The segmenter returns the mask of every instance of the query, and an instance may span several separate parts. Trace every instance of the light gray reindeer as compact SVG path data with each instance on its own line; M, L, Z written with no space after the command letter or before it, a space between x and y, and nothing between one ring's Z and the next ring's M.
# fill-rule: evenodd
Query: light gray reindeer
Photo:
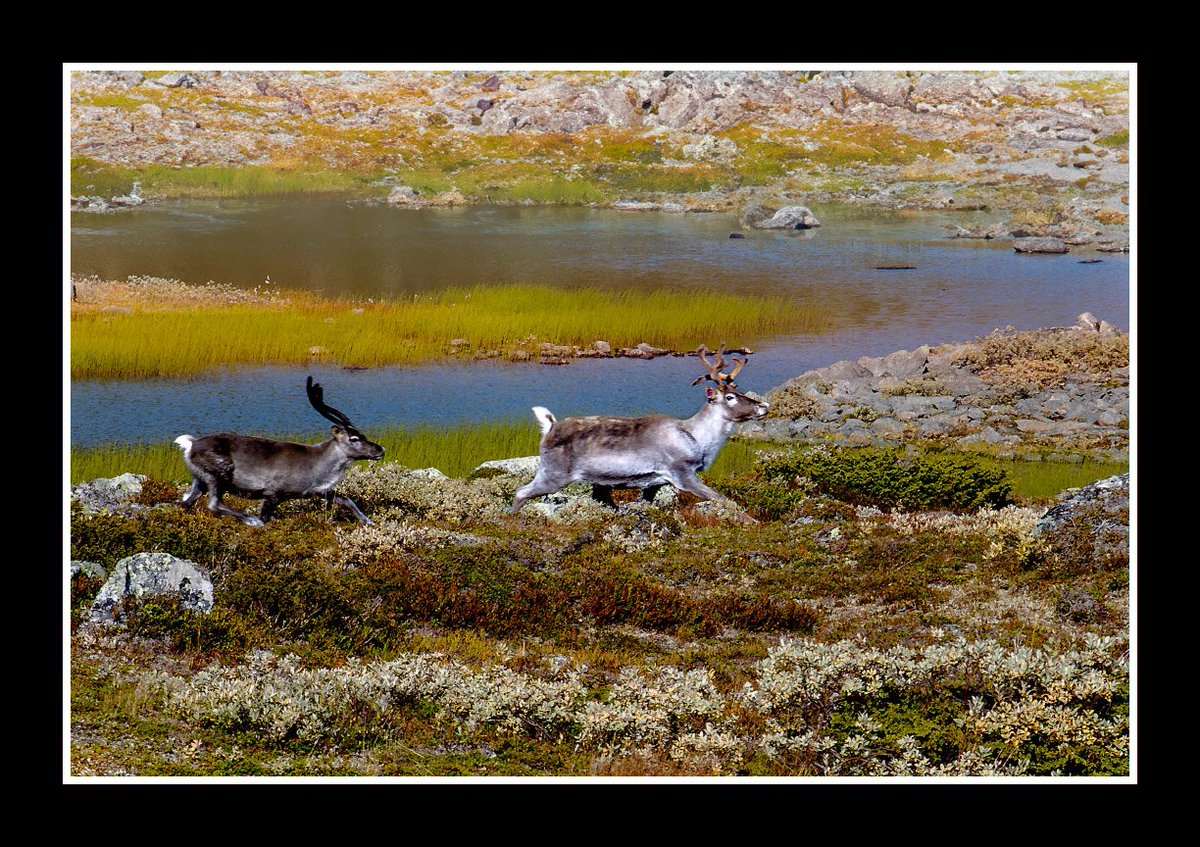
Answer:
M708 349L701 344L696 353L709 372L693 381L693 386L710 379L717 387L707 387L705 404L692 418L682 419L659 415L637 418L587 417L556 419L546 408L538 406L532 409L542 428L539 469L533 481L516 491L509 513L517 513L528 499L557 491L572 482L592 482L594 498L612 507L612 489L641 489L644 500L652 501L661 487L668 484L704 499L725 499L698 478L697 472L709 469L737 422L764 418L770 405L737 392L734 380L748 360L735 358L736 366L731 373L723 373L725 348L723 343L714 364L704 357Z
M309 376L306 383L306 392L311 405L323 416L333 422L332 439L313 445L226 433L220 433L199 438L184 434L175 439L183 451L184 462L195 480L182 501L183 508L188 509L205 493L209 494L208 509L215 514L235 517L248 526L261 527L270 518L281 501L303 497L324 497L327 505L340 504L350 509L360 523L372 523L352 500L333 491L354 461L380 459L385 448L368 440L343 413L324 403L322 387ZM226 493L264 501L259 517L250 516L223 504L221 500Z

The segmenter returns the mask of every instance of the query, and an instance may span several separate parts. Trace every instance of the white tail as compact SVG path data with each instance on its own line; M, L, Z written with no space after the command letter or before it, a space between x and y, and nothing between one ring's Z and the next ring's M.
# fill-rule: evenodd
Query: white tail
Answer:
M556 420L552 413L544 407L538 406L534 406L532 410L541 427L543 435L549 432Z
M192 436L185 434L186 435L181 435L174 440L174 443L178 444L182 450L185 458L190 456L191 451L194 440Z
M593 417L556 419L544 406L531 407L542 429L539 469L534 479L516 492L510 512L516 513L529 498L554 492L573 482L591 482L595 499L612 506L612 489L641 489L643 498L651 501L662 486L668 484L704 499L722 498L720 494L703 483L696 473L710 468L736 423L765 417L770 405L735 391L734 379L747 362L739 359L732 373L724 373L724 345L715 364L705 359L706 348L701 346L696 353L709 371L693 384L709 379L718 385L707 389L706 402L698 413L685 420L660 415L640 418Z

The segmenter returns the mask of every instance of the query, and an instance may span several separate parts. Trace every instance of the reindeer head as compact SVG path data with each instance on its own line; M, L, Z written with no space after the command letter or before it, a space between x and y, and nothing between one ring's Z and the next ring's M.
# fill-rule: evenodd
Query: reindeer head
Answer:
M733 359L736 365L730 374L721 371L726 366L725 355L725 344L722 343L715 362L711 362L704 356L708 352L705 344L699 347L696 354L709 372L693 381L693 386L707 380L716 383L716 389L710 386L706 390L707 402L712 405L720 405L727 417L734 421L742 421L762 418L768 413L769 404L749 397L736 390L735 378L747 363L747 359Z
M380 459L384 454L384 448L380 445L369 441L352 423L346 415L325 403L323 399L323 387L318 383L314 383L311 375L307 377L306 390L311 405L324 417L333 422L332 432L335 440L344 446L350 459Z

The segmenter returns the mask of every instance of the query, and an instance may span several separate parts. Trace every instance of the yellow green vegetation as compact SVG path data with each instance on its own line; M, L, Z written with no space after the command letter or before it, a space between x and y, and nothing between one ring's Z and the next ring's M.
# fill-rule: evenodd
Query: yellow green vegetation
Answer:
M379 188L371 189L365 176L326 170L298 170L286 165L228 167L216 166L202 166L183 168L149 165L138 168L122 168L106 165L85 157L71 159L71 193L76 196L85 195L109 196L127 193L135 180L141 182L144 195L171 197L200 197L347 191L383 191Z
M269 364L300 365L316 360L349 366L372 367L422 362L451 355L453 340L466 340L465 351L496 351L507 358L537 357L544 342L585 347L602 338L616 348L646 342L663 348L694 350L705 338L712 347L719 337L734 347L773 333L826 331L831 324L818 307L780 297L751 297L704 291L563 289L521 285L452 289L402 300L374 302L323 299L310 293L288 292L259 297L222 286L189 286L156 280L119 283L79 280L71 314L71 378L140 378L194 374L224 366Z
M1126 129L1105 137L1097 141L1097 143L1106 147L1125 147L1129 145L1130 131Z
M1069 80L1056 83L1057 87L1065 89L1090 106L1101 105L1119 97L1124 98L1128 93L1128 83L1126 79L1110 77L1093 80Z

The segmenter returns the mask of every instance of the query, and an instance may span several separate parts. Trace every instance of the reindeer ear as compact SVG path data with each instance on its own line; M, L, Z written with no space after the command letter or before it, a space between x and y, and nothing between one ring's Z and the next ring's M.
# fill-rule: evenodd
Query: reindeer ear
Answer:
M344 440L348 437L343 429L337 425L333 425L331 428L332 433L335 439L340 440Z
M706 397L710 400L718 396L718 392L712 387L708 387L706 390Z

